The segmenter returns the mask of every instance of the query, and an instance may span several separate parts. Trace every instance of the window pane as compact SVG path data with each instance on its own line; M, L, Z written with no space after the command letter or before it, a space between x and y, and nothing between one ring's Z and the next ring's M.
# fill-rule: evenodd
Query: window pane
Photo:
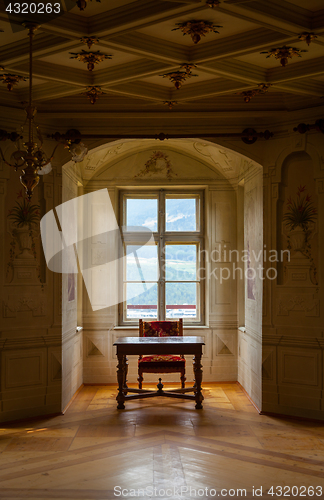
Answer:
M196 207L197 199L195 198L166 198L166 231L197 231L197 226Z
M157 284L147 283L149 284L135 283L127 283L126 286L126 318L157 318Z
M175 317L192 318L197 318L197 288L199 285L195 283L166 283L166 317L169 318Z
M126 256L126 281L157 281L158 277L158 269L157 246L153 245L147 245L143 246L137 245L127 245L126 248L127 255Z
M147 228L154 232L157 231L158 199L138 198L126 198L126 226L142 226Z
M165 248L165 279L171 281L183 281L187 280L189 281L196 280L197 247L196 245L190 244L186 244L182 245L167 245Z

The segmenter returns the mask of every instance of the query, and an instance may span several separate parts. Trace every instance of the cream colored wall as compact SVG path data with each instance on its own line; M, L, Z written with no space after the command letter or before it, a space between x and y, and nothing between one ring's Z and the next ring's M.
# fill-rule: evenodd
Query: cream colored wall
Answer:
M317 285L310 264L310 260L291 251L291 259L278 280L264 283L263 334L263 381L262 410L270 412L324 419L323 387L324 383L323 356L324 314L323 310L324 290L324 233L323 229L324 215L324 147L322 134L314 133L303 136L291 136L290 142L286 141L269 154L266 168L264 172L264 217L265 241L268 247L277 249L288 248L285 227L282 221L282 215L286 209L288 196L294 197L296 186L305 185L318 209L315 233L310 238L311 252L317 268Z
M82 301L78 300L78 275L74 274L74 294L69 293L69 274L63 274L62 277L62 409L64 409L83 382L83 338L81 324L78 324L78 307L82 309ZM62 203L75 199L78 195L78 186L80 183L80 175L77 166L73 164L63 168L62 173ZM76 234L79 238L79 230L80 220L71 221L71 223L77 226Z
M259 409L262 405L262 380L261 373L262 351L262 304L263 282L258 267L263 265L263 187L262 168L254 167L245 171L244 178L244 248L246 257L243 261L245 281L244 293L245 313L245 327L238 330L238 380L250 396Z
M36 261L30 249L23 258L19 258L18 243L13 226L7 218L8 213L22 197L17 197L22 187L19 181L19 175L0 161L0 192L1 214L0 230L1 264L0 280L1 290L0 360L1 368L0 421L5 421L38 415L61 412L62 356L61 303L61 275L55 275L47 270L42 257L38 227L35 231L35 239ZM41 210L44 214L60 203L62 182L59 169L42 180L35 193L32 202L40 205ZM10 259L10 248L14 242L16 246L16 258ZM10 155L10 144L5 153ZM31 249L31 241L27 244ZM11 261L14 269L10 268Z

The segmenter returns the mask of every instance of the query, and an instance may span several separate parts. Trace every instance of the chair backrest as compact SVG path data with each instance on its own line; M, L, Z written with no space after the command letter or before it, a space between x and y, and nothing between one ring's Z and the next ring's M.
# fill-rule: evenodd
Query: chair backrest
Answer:
M177 321L153 321L147 322L140 319L139 322L139 337L153 337L176 336L183 336L183 319L181 318Z

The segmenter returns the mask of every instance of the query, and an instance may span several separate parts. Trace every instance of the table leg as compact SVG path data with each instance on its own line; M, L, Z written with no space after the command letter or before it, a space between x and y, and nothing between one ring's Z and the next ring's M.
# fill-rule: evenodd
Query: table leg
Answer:
M117 354L118 360L117 370L118 390L118 394L116 398L117 402L118 402L117 409L125 409L124 400L125 402L124 386L126 382L126 375L125 371L126 363L126 357L125 355Z
M202 373L201 354L197 355L195 355L194 360L194 364L193 369L194 367L195 383L195 397L196 403L195 408L197 409L201 409L203 408L202 403L203 399L204 399L201 391Z
M128 359L126 355L123 360L124 364L123 368L124 376L124 380L123 384L124 388L124 394L127 395L127 390L128 388L127 383L128 365Z

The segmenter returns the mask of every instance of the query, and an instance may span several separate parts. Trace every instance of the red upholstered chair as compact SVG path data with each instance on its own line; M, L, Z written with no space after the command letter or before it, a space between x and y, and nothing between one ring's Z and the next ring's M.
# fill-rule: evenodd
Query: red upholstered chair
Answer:
M143 373L169 373L180 372L181 388L185 388L185 359L183 355L148 355L146 356L139 356L138 365L138 381L139 389L142 389ZM158 321L144 322L141 318L139 321L139 337L146 337L183 336L183 322L182 318L177 321Z

